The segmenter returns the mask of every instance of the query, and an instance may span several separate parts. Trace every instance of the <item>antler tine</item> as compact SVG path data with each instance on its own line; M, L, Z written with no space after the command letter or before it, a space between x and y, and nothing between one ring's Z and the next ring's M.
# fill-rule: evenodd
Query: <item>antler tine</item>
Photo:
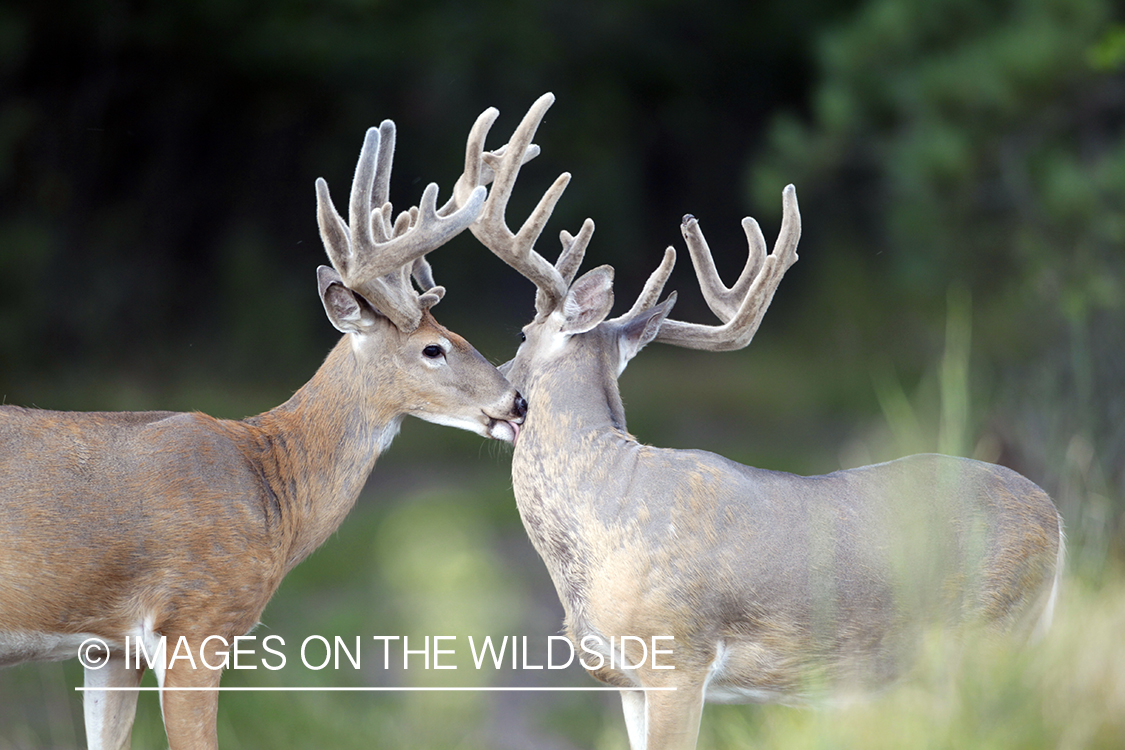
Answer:
M539 151L532 147L531 141L544 115L554 101L554 96L549 93L539 98L524 117L506 146L494 152L483 152L483 139L498 114L493 108L487 111L478 119L479 131L475 126L467 154L466 175L476 175L478 180L485 179L490 168L494 176L493 185L480 216L470 229L475 236L496 255L534 283L537 287L536 308L540 316L547 315L561 303L565 296L568 284L562 273L533 248L570 179L570 173L564 173L558 177L517 232L513 234L506 224L505 211L521 166ZM594 228L592 222L578 234L586 239L582 242L565 243L560 263L569 270L576 255L580 256Z
M556 269L562 278L565 286L569 287L577 273L595 228L595 224L592 219L586 218L577 236L573 236L567 231L560 232L560 239L563 249L555 264Z
M670 245L665 251L661 264L652 273L647 280L640 294L630 310L609 322L616 323L622 323L655 305L659 298L675 264L676 258L676 251Z
M436 205L438 188L433 182L424 189L419 205L401 213L392 223L393 210L388 198L395 139L395 125L388 119L377 129L368 129L356 169L349 199L349 223L345 224L332 202L327 184L322 178L317 180L318 222L329 259L346 286L362 295L401 330L410 331L418 326L423 311L439 301L445 290L433 284L432 273L423 258L429 252L444 244L475 221L484 203L486 189L481 186L463 192L462 200L445 213L439 213ZM420 297L410 284L411 271L420 259L424 264L414 276L426 291Z
M464 203L473 189L477 186L489 185L495 179L492 167L485 162L484 140L499 114L496 108L489 107L477 118L467 140L466 151L465 169L454 185L453 194L449 200L438 212L442 217ZM540 154L540 149L538 145L531 143L527 145L521 162L521 166ZM497 157L501 157L507 152L507 143L492 153Z
M565 230L560 232L561 251L554 268L560 278L564 295L572 283L583 260L584 255L595 228L593 220L588 218L584 222L577 236L571 234ZM545 315L553 311L562 300L561 296L553 296L553 289L546 291L541 287L537 287L536 300L536 308L538 313Z
M354 175L349 200L349 223L353 233L359 232L360 241L364 244L386 241L393 233L388 231L389 225L386 219L392 212L389 202L389 187L396 136L395 124L389 120L384 120L378 129L370 128L367 132Z
M343 276L341 269L349 268L352 251L350 235L347 225L339 215L331 199L327 183L323 178L317 178L315 185L317 200L317 219L323 244L332 266Z
M748 216L741 221L749 246L749 254L744 268L735 284L729 288L724 285L717 272L711 251L702 233L697 220L689 214L684 217L681 228L705 301L720 320L726 323L736 314L751 284L758 275L766 256L766 242L757 221Z
M753 219L744 219L743 224L750 246L751 256L739 280L732 289L727 289L719 280L709 252L693 217L687 216L682 228L689 245L701 287L710 307L725 324L718 326L708 326L665 319L655 340L682 347L714 351L728 351L743 348L749 343L760 324L784 273L797 259L796 251L801 229L799 212L794 185L788 185L783 192L783 223L772 253L764 258L764 238ZM742 287L745 291L738 300L736 308L729 315L725 312L735 306L734 293ZM666 251L664 264L652 276L657 276L669 261L669 255ZM650 289L647 283L643 298ZM698 241L688 236L697 235Z
M412 277L421 289L431 290L438 287L433 277L432 268L424 256L415 260L412 266L411 273Z

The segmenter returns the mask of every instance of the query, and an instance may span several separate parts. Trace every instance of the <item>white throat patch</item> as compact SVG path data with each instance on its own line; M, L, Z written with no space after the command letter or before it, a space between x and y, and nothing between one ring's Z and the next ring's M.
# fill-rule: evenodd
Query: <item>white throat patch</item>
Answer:
M558 355L572 335L561 331L565 318L561 312L555 310L548 318L544 325L545 331L540 335L537 348L537 357L552 358Z

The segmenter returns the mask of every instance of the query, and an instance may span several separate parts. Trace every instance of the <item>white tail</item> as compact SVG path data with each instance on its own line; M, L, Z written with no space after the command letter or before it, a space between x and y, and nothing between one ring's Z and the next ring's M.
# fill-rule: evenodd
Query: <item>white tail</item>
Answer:
M435 285L424 255L467 227L480 211L486 188L456 190L453 201L437 210L435 184L425 188L420 205L392 220L387 194L395 131L390 120L367 133L352 187L348 224L336 214L323 179L316 184L322 238L334 267L318 269L320 295L331 323L345 334L313 378L278 408L242 421L219 420L199 413L68 413L0 406L0 666L73 657L87 637L105 642L104 667L86 670L86 687L137 687L144 670L126 660L125 639L143 643L152 655L161 636L170 644L188 643L193 658L154 667L163 688L215 688L221 677L219 650L251 629L286 573L332 535L352 507L380 453L388 447L406 414L511 442L517 436L527 405L501 374L462 338L439 325L428 311L445 290ZM161 692L165 727L170 748L215 748L217 692ZM137 693L90 690L84 694L87 740L90 748L128 748Z
M473 233L538 286L537 314L506 374L529 397L530 411L515 447L512 466L514 492L527 532L550 571L565 612L567 633L577 647L601 644L606 661L592 675L620 688L632 748L694 748L704 700L796 703L827 693L880 686L902 673L926 628L976 623L995 630L1025 632L1049 619L1061 565L1063 540L1060 517L1048 496L1030 481L1006 468L961 458L927 454L811 478L752 468L703 451L662 449L641 445L627 431L616 379L632 357L651 340L712 351L748 345L786 269L795 261L800 222L793 186L783 193L784 219L779 241L770 255L755 222L743 221L752 253L740 280L730 290L719 280L696 221L686 216L683 229L706 300L722 323L708 327L668 319L675 295L655 304L676 256L671 248L630 311L610 321L613 269L603 265L573 281L593 227L589 220L576 238L563 232L561 258L552 265L532 248L568 178L561 177L518 233L507 231L502 213L519 167L517 159L485 155L498 176ZM508 146L518 152L529 142L552 97L537 100ZM653 660L653 637L666 652Z

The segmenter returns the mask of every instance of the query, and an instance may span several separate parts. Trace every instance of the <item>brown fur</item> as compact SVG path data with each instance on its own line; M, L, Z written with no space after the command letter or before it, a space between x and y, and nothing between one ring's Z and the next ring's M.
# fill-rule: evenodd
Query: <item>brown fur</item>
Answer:
M228 643L251 630L285 574L333 534L352 507L378 457L407 413L427 418L453 416L485 435L497 420L521 420L522 400L505 379L460 337L437 324L427 311L418 329L404 334L384 320L364 333L344 336L312 379L282 406L243 421L221 420L197 413L71 413L0 406L0 645L0 664L69 654L3 652L5 633L93 634L117 645L146 621L171 644L186 635L195 654L206 636L222 636ZM169 692L163 694L165 722L171 748L215 748L216 692ZM103 711L106 736L87 738L92 747L128 747L136 693L98 693L87 711ZM165 686L217 686L221 671L186 668L181 661L167 672ZM91 676L124 686L138 685L141 670L125 670L118 652L104 674ZM441 368L421 365L423 347L445 339L451 347Z

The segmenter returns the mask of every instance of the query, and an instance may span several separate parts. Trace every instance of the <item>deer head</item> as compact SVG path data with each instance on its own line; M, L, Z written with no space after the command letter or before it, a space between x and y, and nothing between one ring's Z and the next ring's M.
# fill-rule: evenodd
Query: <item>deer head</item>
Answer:
M347 222L336 212L325 179L316 180L319 230L332 265L318 268L319 293L329 319L336 328L349 337L355 358L367 363L399 393L399 401L406 412L431 422L466 429L488 437L514 441L525 402L500 375L466 340L437 323L429 310L443 297L446 289L436 284L426 254L449 241L478 218L487 191L483 185L459 191L440 209L436 206L438 187L432 183L425 188L419 204L395 216L388 198L395 139L395 125L389 120L367 131L352 184Z

